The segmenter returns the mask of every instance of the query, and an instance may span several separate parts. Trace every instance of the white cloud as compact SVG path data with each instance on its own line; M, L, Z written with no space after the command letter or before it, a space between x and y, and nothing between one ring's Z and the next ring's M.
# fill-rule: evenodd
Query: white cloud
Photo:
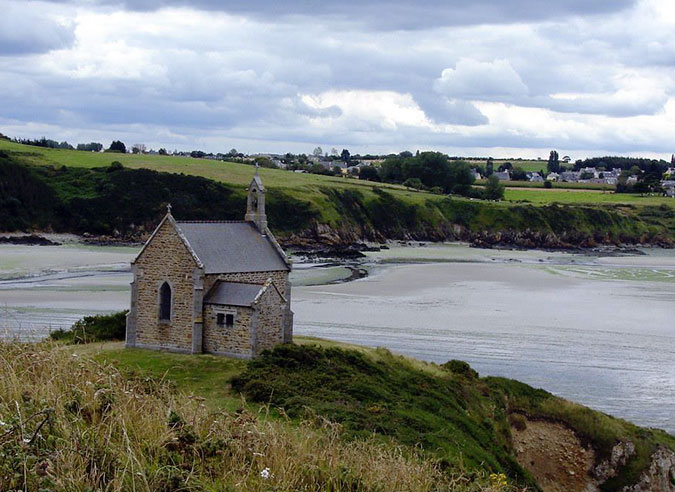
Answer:
M309 107L319 109L335 107L339 108L341 112L340 116L317 117L310 120L313 125L322 127L334 125L340 125L361 130L371 130L375 128L384 131L394 131L401 126L409 126L431 128L431 123L410 94L402 94L391 91L378 91L348 90L346 91L328 91L314 95L308 94L302 95L301 100Z
M520 96L528 94L528 89L518 74L513 68L508 60L500 59L489 62L484 62L467 58L461 58L454 68L446 68L441 72L441 77L434 82L434 91L455 98L463 98L483 100L491 100L505 96Z

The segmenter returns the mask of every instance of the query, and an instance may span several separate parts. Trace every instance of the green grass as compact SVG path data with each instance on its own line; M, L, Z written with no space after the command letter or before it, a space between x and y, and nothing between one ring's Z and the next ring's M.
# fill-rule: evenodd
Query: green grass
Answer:
M607 191L580 191L577 189L564 189L554 186L554 188L548 189L538 188L534 189L530 188L508 189L505 190L505 200L513 202L526 201L539 205L554 203L577 204L620 204L643 205L659 205L663 204L670 207L675 208L675 199L661 196L643 196L638 194L618 193Z
M36 165L47 165L86 168L106 167L116 160L131 169L149 168L157 171L200 176L231 185L246 186L250 181L253 173L251 165L185 157L133 154L98 153L27 146L0 139L0 150L12 151L24 162ZM383 188L395 196L415 204L421 204L427 200L437 201L442 198L430 193L407 190L404 186L382 183L375 183L340 177L334 177L261 168L259 172L267 188L273 188L302 190L302 196L319 206L326 203L319 190L320 187L361 190L367 198L372 198L372 189ZM557 183L552 191L507 190L506 199L510 201L527 200L539 204L556 202L567 203L625 203L652 204L669 203L666 197L641 197L637 195L608 193L604 194L576 192L574 197L557 188L603 189L603 185L568 183ZM534 172L546 166L546 161L526 160L511 160L512 164ZM542 183L510 182L507 186L544 187ZM495 166L507 161L497 160Z
M532 418L563 422L596 450L598 462L608 457L615 443L628 440L634 443L637 451L618 475L603 485L603 490L616 490L635 481L648 464L652 452L660 445L675 450L675 438L661 431L641 428L627 422L567 401L514 380L499 378L479 378L464 364L456 361L443 366L395 355L384 349L374 349L308 337L297 337L295 345L283 345L251 362L207 355L185 355L136 349L123 349L120 343L92 344L63 348L85 357L92 357L103 365L113 364L126 378L141 381L145 378L170 384L178 394L203 404L211 411L246 409L254 414L264 404L266 416L296 423L324 418L340 424L342 437L350 440L375 439L383 444L390 442L405 447L416 447L446 470L464 473L503 472L522 485L533 482L513 459L508 415L521 412Z
M204 398L209 408L232 411L242 406L243 402L239 395L231 391L229 381L235 375L241 373L247 364L243 360L207 355L187 356L173 353L135 349L125 349L119 344L105 344L104 349L95 354L95 358L103 363L113 364L129 377L139 376L168 381L180 392L186 395Z

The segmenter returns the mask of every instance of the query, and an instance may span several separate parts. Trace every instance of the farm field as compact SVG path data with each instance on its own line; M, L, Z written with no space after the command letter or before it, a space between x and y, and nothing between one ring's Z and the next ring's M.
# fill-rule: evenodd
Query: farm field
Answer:
M107 167L114 161L119 161L126 167L135 169L146 168L158 171L198 176L229 184L246 186L251 179L252 166L244 164L186 157L107 153L95 153L71 150L55 149L23 145L0 139L0 150L9 151L20 157L22 162L37 165L47 165L86 168ZM362 181L355 179L325 176L305 173L295 173L283 170L261 168L259 172L266 186L270 188L284 189L299 198L309 200L321 208L325 205L325 197L318 189L322 187L359 190L368 198L374 198L374 187L385 189L396 197L410 204L422 205L429 201L443 200L444 196L408 189L400 185ZM668 205L675 207L675 200L666 197L617 194L608 191L602 192L603 185L567 183L556 183L552 189L544 189L542 183L509 182L505 195L505 202L519 202L526 201L539 206L555 202L573 204L599 204ZM546 165L545 161L511 160L514 165L540 168ZM484 161L469 160L474 165ZM506 161L495 160L495 166ZM460 197L453 198L459 200L466 200Z
M607 191L595 190L565 189L554 188L550 189L518 188L516 189L509 186L505 191L505 201L516 202L525 201L541 205L553 203L580 204L619 204L642 205L670 205L675 209L675 199L661 196L643 196L638 194L616 193Z

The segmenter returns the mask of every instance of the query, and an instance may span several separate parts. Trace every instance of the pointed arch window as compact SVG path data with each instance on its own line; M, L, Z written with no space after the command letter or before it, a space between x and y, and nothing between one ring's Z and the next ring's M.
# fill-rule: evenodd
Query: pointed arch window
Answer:
M172 293L170 285L165 281L160 288L159 303L159 320L169 321L171 317L171 311Z

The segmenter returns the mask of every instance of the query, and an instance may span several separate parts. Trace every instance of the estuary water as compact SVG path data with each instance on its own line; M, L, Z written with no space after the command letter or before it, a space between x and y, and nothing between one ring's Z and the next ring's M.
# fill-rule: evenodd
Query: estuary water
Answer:
M292 276L296 334L315 336L371 346L384 346L396 352L439 363L452 359L467 360L480 374L514 378L591 407L648 426L663 428L675 434L675 251L648 249L632 255L611 256L524 251L483 250L456 244L395 247L370 254L358 263L297 263ZM69 326L82 315L123 309L128 306L130 274L128 266L138 249L70 245L54 247L0 246L0 335L24 340L44 338L52 329ZM345 282L356 271L368 274L363 279Z

